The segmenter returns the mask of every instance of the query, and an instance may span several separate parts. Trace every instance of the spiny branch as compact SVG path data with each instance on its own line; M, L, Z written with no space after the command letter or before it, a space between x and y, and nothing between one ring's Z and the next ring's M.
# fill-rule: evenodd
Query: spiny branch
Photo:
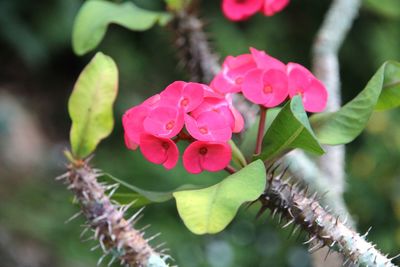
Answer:
M94 230L94 239L99 240L99 247L103 250L103 254L98 263L100 265L104 258L108 256L111 258L108 266L118 259L122 265L130 267L166 267L169 265L165 261L168 257L161 252L157 252L147 243L154 238L144 239L144 232L134 229L134 225L140 217L140 210L127 220L124 219L124 214L130 206L120 206L111 201L105 192L111 190L110 196L117 188L115 185L109 186L98 183L97 178L102 175L99 171L91 168L86 161L79 164L71 163L68 167L68 172L56 179L63 180L68 187L74 194L81 207L81 212L71 218L73 219L81 214L84 215L87 221L87 226L82 235L89 229Z
M312 244L309 252L314 252L325 246L338 251L344 255L347 261L363 266L376 267L397 267L390 261L394 258L389 259L376 249L374 245L365 240L366 235L362 236L346 225L346 219L343 221L339 216L335 216L321 206L316 193L310 196L308 189L301 189L296 185L292 185L286 181L282 180L283 174L276 176L271 171L268 175L268 181L266 191L258 198L262 205L259 214L259 216L267 209L271 210L272 216L278 215L281 219L285 220L283 228L285 228L292 224L295 230L300 228L309 235L310 239L304 244Z

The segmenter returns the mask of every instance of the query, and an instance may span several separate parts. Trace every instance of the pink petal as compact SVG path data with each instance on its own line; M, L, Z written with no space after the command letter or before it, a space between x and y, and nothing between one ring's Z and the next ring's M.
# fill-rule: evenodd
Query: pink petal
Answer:
M198 106L202 102L204 95L204 89L202 84L196 83L188 83L181 81L176 81L168 86L161 94L161 100L162 105L169 105L178 107L183 108L185 112L189 112Z
M267 16L271 16L278 12L279 12L285 8L289 3L289 0L265 0L264 3L263 9L263 13Z
M319 80L315 79L314 78L307 90L304 92L303 97L303 104L306 111L311 112L322 112L326 107L328 95L327 91L325 87Z
M196 141L188 146L183 155L183 164L186 170L190 173L198 174L204 170L215 172L224 169L229 163L231 159L232 154L230 145L226 143L213 143L200 141Z
M263 0L246 0L242 1L232 0L223 0L222 5L222 9L225 16L229 19L233 21L238 21L246 19L252 15L253 15L261 9L263 2Z
M143 123L145 131L158 137L170 138L176 136L182 129L184 125L184 119L182 111L176 107L168 106L160 106L150 111Z
M311 112L320 112L324 110L326 106L328 95L327 91L324 85L307 69L299 64L293 63L289 63L287 67L288 74L289 90L289 95L291 98L299 94L302 96L303 102L304 107L306 111Z
M236 84L230 79L222 72L221 72L215 76L210 85L210 87L219 93L224 94L234 92L240 92L241 88L241 87Z
M232 130L230 126L228 121L221 115L212 111L207 112L203 112L195 119L191 116L185 114L185 122L186 128L191 136L198 140L203 141L213 141L224 142L230 140L232 135Z
M277 69L283 71L285 71L286 67L285 64L280 61L279 60L268 55L263 51L261 51L251 47L250 50L252 56L258 68L265 70L273 69Z
M263 80L263 70L259 69L256 69L251 71L245 76L244 81L242 87L242 92L246 99L256 104L261 104L265 102L264 96L262 92L263 90L264 85Z
M132 108L126 111L122 118L122 120L125 136L125 143L129 149L134 149L136 148L135 144L139 144L140 139L140 135L145 131L143 126L143 122L148 115L149 111L150 111L148 107L141 105Z
M162 164L167 169L172 169L177 164L179 156L179 152L177 147L175 143L171 140L166 138L161 138L157 137L147 134L142 134L140 138L140 149L145 158L149 161L156 164Z
M187 113L193 110L199 106L202 102L204 98L204 89L202 84L190 82L186 84L183 90L181 102L181 105L185 104L185 100L188 101L184 109Z
M265 72L263 78L264 87L266 86L270 86L272 90L272 93L268 94L263 93L265 101L263 104L264 106L269 108L277 106L281 104L288 96L288 81L286 73L279 70L272 69ZM269 96L269 99L266 98Z

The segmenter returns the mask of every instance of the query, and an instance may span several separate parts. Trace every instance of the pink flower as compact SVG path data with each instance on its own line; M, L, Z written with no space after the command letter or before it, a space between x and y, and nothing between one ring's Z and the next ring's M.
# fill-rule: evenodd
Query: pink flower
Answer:
M265 70L274 69L285 71L286 69L286 65L282 62L275 58L268 55L263 51L261 51L251 47L250 50L252 56L256 64L257 68Z
M248 18L256 13L261 9L263 4L263 0L223 0L222 3L222 9L225 16L229 19L233 21L237 21L244 20Z
M181 81L176 81L168 86L161 94L161 101L166 104L176 106L183 109L185 112L189 112L199 106L203 100L204 92L203 85L198 83L188 83Z
M278 12L279 12L285 8L289 3L289 0L264 0L262 11L266 16L271 16Z
M187 147L183 155L183 164L186 170L190 173L196 174L200 173L204 170L213 172L222 170L228 165L231 159L232 153L230 145L226 143L214 143L199 141L195 141Z
M151 110L147 116L143 121L143 127L146 132L158 137L171 138L177 135L182 129L184 125L184 114L180 108L172 106L160 106Z
M324 110L326 106L327 102L328 94L326 89L324 85L308 70L299 64L295 63L288 63L287 67L289 90L289 95L291 98L299 94L301 95L303 101L304 109L309 112L320 112Z
M171 140L167 138L161 138L157 137L147 134L142 134L140 137L140 149L145 158L149 161L156 164L162 164L166 169L170 169L174 168L178 161L179 156L179 152L177 147L175 143Z
M215 112L223 116L230 126L232 131L236 133L242 131L244 124L243 118L239 112L234 108L232 103L231 94L226 94L226 98L222 98L209 97L205 98L202 104L197 108L190 113L195 119L199 117L202 113L212 111L210 112Z
M221 72L214 78L210 85L213 90L222 94L240 92L244 77L247 72L257 67L252 55L248 54L243 54L236 57L228 56L225 60L223 64Z
M189 115L185 115L185 122L186 128L191 136L198 140L203 141L210 141L225 142L231 139L232 133L232 129L227 120L224 116L213 111L207 111L200 114L195 118Z
M262 105L268 108L274 107L279 105L287 98L288 94L288 82L286 73L280 70L275 69L271 69L266 71L261 69L257 69L250 71L246 76L242 88L243 95L249 100L253 103Z
M140 135L145 132L143 125L143 123L148 114L150 109L147 106L141 105L132 108L125 112L123 116L122 120L124 131L125 143L128 148L134 150L138 147L140 139Z

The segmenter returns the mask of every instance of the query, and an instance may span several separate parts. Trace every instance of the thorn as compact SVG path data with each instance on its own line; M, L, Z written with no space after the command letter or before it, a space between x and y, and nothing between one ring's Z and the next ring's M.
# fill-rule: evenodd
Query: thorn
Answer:
M316 245L315 245L308 250L309 253L311 254L315 252L324 246L323 245L322 243L322 247L319 241L318 243L317 241Z
M100 244L99 244L95 246L90 249L91 253L92 252L98 249L99 247L100 249Z
M317 238L315 237L317 236L313 236L307 241L303 242L304 245L310 243Z
M400 253L395 256L389 259L391 261L399 257L400 257Z
M102 262L107 255L108 254L103 254L105 255L102 255L99 259L97 263L97 266L100 266Z
M256 219L257 219L264 213L267 208L266 206L261 206L260 210L258 211L256 215Z
M331 251L331 246L330 248L329 246L328 251L324 259L325 263L327 259L327 258L329 255Z
M127 220L128 224L131 224L141 213L144 209L146 207L143 207L140 209Z
M276 207L273 211L272 216L272 218L273 220L276 214L278 209Z
M150 241L155 239L156 238L162 234L160 233L158 233L154 235L147 239L146 238L146 242L150 242Z
M79 211L79 212L70 217L70 218L63 223L67 224L72 221L78 217L82 214L84 213L81 211Z
M65 179L69 176L70 176L70 173L68 172L66 173L65 173L61 175L56 177L55 180L58 181Z
M286 228L287 227L295 221L295 219L293 219L289 221L284 225L283 224L282 229Z
M363 235L360 237L364 238L367 237L367 236L371 230L372 228L372 226L368 228L367 232Z
M116 258L114 255L110 261L107 266L110 267L111 267L114 262Z

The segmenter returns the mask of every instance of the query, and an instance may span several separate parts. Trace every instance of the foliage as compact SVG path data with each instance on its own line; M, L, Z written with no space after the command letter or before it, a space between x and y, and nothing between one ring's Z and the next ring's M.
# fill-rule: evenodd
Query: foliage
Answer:
M100 141L111 133L114 125L113 114L112 108L117 95L118 83L118 70L113 60L109 57L101 53L97 54L82 72L76 83L68 104L68 108L72 122L70 137L72 152L78 158L84 158L94 151Z
M138 7L130 2L126 2L119 4L101 0L92 0L86 2L81 8L76 18L72 36L72 40L73 48L76 54L82 55L96 48L103 38L106 32L108 25L112 23L119 25L134 31L142 31L147 30L157 23L164 25L171 17L166 13L150 11Z
M360 92L358 96L344 106L339 111L332 113L325 113L317 114L312 117L312 122L316 130L316 135L321 143L330 145L347 144L356 138L364 129L374 109L380 111L396 107L400 105L400 63L390 61L382 65L382 66L370 80L364 90Z
M263 147L263 151L259 157L264 160L270 160L281 155L291 149L297 148L301 148L310 152L313 152L317 154L323 154L324 152L317 140L312 130L306 113L303 107L302 101L300 96L295 96L291 101L284 106L268 129L264 137Z
M264 165L261 160L257 160L236 173L229 176L221 182L217 184L207 188L196 190L188 190L172 193L176 200L178 211L186 226L195 234L214 234L220 232L229 224L236 214L238 209L244 202L256 200L264 190L266 181L266 174Z

